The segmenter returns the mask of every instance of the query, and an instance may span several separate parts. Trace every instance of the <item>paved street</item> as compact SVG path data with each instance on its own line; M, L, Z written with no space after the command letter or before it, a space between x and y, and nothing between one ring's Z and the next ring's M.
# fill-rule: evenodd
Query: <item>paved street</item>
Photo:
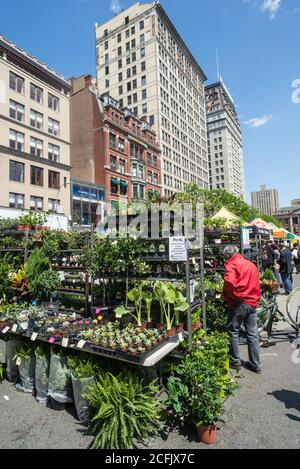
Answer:
M230 448L300 448L300 390L299 381L300 365L293 364L291 356L294 350L285 335L279 335L277 346L262 350L262 358L264 370L263 375L258 376L244 369L240 375L240 389L236 390L235 397L229 399L226 406L226 414L220 430L216 447L221 449ZM0 387L0 413L1 417L0 436L0 448L88 448L91 438L85 435L83 429L70 412L57 412L36 403L33 397L16 392L10 383L4 382ZM171 433L167 439L158 438L151 442L150 449L206 449L206 447L198 442L193 428L187 430L187 434L181 434L177 431ZM283 311L286 297L281 296L278 300ZM247 358L246 347L242 346L243 359ZM279 325L279 330L286 328L286 325ZM299 278L295 284L300 284Z

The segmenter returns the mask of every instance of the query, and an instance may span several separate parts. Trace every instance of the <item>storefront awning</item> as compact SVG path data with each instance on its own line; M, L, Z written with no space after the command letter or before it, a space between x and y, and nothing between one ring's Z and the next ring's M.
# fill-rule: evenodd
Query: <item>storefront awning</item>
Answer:
M122 187L127 188L128 187L128 183L125 181L121 181L120 183Z
M119 180L115 178L111 178L111 182L115 185L119 185L120 183L120 181Z

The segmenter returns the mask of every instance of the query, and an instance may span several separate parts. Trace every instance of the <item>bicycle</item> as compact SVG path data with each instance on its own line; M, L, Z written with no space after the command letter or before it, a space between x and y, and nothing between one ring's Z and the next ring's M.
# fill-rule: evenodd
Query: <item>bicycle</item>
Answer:
M288 320L284 314L278 309L276 298L273 296L267 297L262 297L261 306L257 310L258 329L261 340L261 345L264 347L276 346L276 342L272 340L274 323L281 321L286 322L289 326L293 328L296 334L296 340L299 336L300 326L300 301L297 304L297 309L295 305L296 301L300 300L300 288L297 288L297 297L295 297L295 290L290 296L287 301ZM295 338L294 334L289 334L289 338L292 343L294 342ZM246 331L242 325L241 329L244 334Z

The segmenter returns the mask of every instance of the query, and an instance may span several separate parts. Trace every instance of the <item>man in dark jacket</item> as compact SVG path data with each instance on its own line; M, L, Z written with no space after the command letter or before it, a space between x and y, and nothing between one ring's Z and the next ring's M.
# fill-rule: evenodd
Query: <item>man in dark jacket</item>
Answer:
M246 330L248 346L249 360L246 364L247 368L256 373L261 373L260 349L260 342L257 321L256 309L260 301L260 285L258 269L253 263L245 259L239 252L238 248L234 246L227 246L224 250L224 254L228 261L225 264L226 270L224 278L224 285L223 296L229 307L229 313L227 329L231 338L230 357L231 363L231 367L238 370L241 366L241 362L239 350L239 333L243 322Z
M286 294L288 295L292 292L293 288L293 277L292 275L293 271L292 258L292 254L290 250L283 244L281 244L280 247L280 253L281 251L279 263L280 263L280 272L285 290Z
M275 253L272 247L272 243L268 242L265 247L267 259L267 268L268 268L272 270L274 269L275 257Z

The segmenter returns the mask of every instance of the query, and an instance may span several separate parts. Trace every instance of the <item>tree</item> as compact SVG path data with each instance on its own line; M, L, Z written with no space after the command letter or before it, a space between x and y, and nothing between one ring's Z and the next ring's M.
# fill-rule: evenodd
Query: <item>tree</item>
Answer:
M252 222L259 214L257 210L252 208L241 198L229 193L224 190L218 189L210 190L201 188L195 184L189 184L184 193L180 193L176 195L176 199L180 202L193 203L204 203L205 217L211 217L219 211L223 207L225 207L238 217L246 222Z
M264 215L260 217L264 220L264 221L268 223L272 223L278 227L279 228L284 228L282 222L273 216L270 216Z

